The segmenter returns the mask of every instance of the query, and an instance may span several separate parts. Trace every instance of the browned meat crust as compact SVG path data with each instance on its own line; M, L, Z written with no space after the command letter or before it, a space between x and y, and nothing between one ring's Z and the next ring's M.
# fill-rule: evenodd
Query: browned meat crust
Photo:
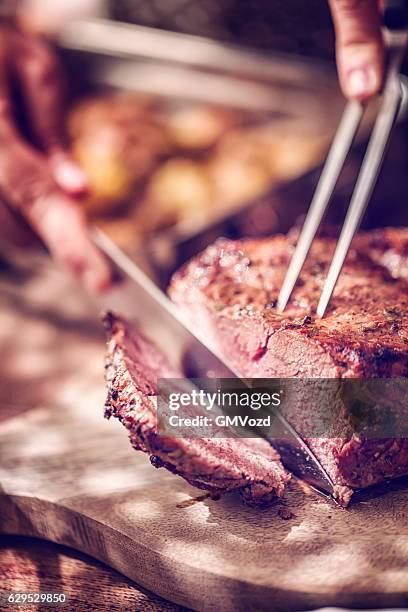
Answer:
M276 301L294 245L293 235L257 240L228 241L219 240L185 266L174 276L170 289L171 298L210 335L221 351L228 347L227 357L244 377L271 377L408 377L408 287L404 279L408 277L408 230L386 229L361 234L355 239L324 320L315 319L314 314L335 242L328 238L316 240L287 309L283 315L276 311ZM354 436L350 438L309 439L309 443L347 500L348 492L344 487L364 487L388 478L408 473L408 439L368 440Z
M191 484L215 495L234 490L239 490L247 504L266 505L282 494L289 477L279 460L279 456L266 441L257 439L221 438L182 439L157 434L157 379L161 377L179 378L183 375L171 367L163 354L134 327L109 312L104 318L108 336L108 347L106 363L106 378L108 389L105 414L108 418L113 415L118 418L129 431L131 443L137 449L149 453L152 464L156 467L164 467L186 479Z

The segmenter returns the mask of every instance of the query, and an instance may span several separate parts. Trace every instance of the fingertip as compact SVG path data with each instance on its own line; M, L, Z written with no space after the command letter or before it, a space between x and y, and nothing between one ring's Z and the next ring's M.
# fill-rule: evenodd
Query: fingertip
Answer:
M90 294L103 294L110 288L113 282L113 275L107 262L100 253L92 253L86 252L79 255L70 253L60 258L65 266Z
M52 198L45 199L46 206L42 208L41 224L38 228L39 232L54 258L62 263L90 293L104 293L112 284L113 274L109 262L92 241L82 209L74 201L61 194L56 193Z
M51 166L54 180L61 189L68 194L75 197L81 197L85 195L89 192L89 187L87 177L85 173L75 161L66 156L58 155L51 160Z
M343 88L344 92L347 97L361 101L367 100L377 94L380 88L381 82L378 72L373 66L368 65L363 67L355 67L346 72L345 78L343 80Z
M342 90L346 97L363 101L368 100L380 91L382 82L384 65L384 41L381 26L381 13L378 0L330 0L330 5L333 16L336 34L336 56Z
M84 280L85 284L89 290L93 293L98 294L102 294L107 292L111 287L113 283L112 273L106 265L106 269L97 271L93 270L89 270L89 274L87 273Z
M382 46L377 44L361 44L359 45L351 45L338 51L338 65L341 83L344 94L351 99L355 99L362 101L368 100L380 92L382 85L384 66Z
M99 251L94 245L91 245L91 251L88 251L87 256L87 263L82 275L82 280L86 288L93 294L102 294L110 289L114 281L114 275L112 267L104 254Z
M87 267L81 275L80 279L83 283L85 287L90 293L95 294L103 293L107 289L108 285L107 279L102 276L96 271L92 267Z

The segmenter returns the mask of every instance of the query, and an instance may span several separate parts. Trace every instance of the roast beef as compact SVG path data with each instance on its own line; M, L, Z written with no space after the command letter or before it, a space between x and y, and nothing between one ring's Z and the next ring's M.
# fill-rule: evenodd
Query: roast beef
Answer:
M321 319L315 318L315 311L335 245L334 239L322 238L315 241L286 310L282 315L276 308L277 298L296 240L296 235L236 241L220 239L176 273L169 288L171 297L211 339L242 376L266 378L274 377L361 378L408 376L408 266L408 230L386 229L360 234L354 241L325 317ZM386 479L408 473L408 440L404 438L366 439L362 436L352 435L343 437L317 438L312 436L307 441L337 486L342 503L346 504L353 489L368 486Z
M105 415L117 417L129 431L130 439L134 447L149 454L154 467L164 467L186 479L189 483L199 488L208 490L214 496L228 491L239 490L248 504L265 505L282 495L289 476L280 463L278 453L263 439L242 439L238 437L178 438L171 435L159 435L157 431L157 382L159 378L183 378L183 373L173 368L164 354L147 339L135 326L108 312L104 319L108 337L108 346L106 362L106 379L108 387Z

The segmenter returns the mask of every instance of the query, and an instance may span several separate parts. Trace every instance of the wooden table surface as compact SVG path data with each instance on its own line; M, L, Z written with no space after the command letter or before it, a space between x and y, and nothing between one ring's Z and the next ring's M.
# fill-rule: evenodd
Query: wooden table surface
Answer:
M103 331L95 319L95 329L87 325L87 309L92 306L76 298L74 285L65 300L68 304L68 311L77 315L77 328L72 329L67 318L61 310L57 313L55 305L60 299L59 295L66 292L66 279L56 268L45 262L45 273L48 279L48 288L45 292L29 281L27 273L3 261L0 266L0 320L3 324L2 340L0 344L0 366L2 370L0 385L0 421L22 414L26 409L47 400L48 385L32 385L29 375L37 378L41 372L34 372L38 342L43 342L41 321L53 321L56 331L55 339L50 339L49 354L55 349L56 340L64 346L64 334L87 333L91 337ZM120 610L179 611L184 609L143 590L126 578L102 563L68 548L34 539L0 535L0 591L51 592L64 591L69 599L68 605L64 606L64 610ZM21 333L12 344L9 336L13 336L12 320L6 318L13 310L29 319L34 319L38 322L39 338L28 337L28 330L19 327ZM58 353L66 373L75 365L59 349ZM28 360L29 369L21 362L17 363L16 356L20 351L22 342ZM31 260L37 271L44 265L43 258ZM43 375L47 380L50 376L45 362ZM40 396L33 397L35 388ZM25 610L37 608L25 606Z
M143 590L105 565L71 549L34 539L5 536L0 536L0 591L13 592L64 592L69 603L62 608L66 610L141 610L149 612L171 612L185 610ZM33 605L31 609L36 609ZM30 609L27 605L26 610Z

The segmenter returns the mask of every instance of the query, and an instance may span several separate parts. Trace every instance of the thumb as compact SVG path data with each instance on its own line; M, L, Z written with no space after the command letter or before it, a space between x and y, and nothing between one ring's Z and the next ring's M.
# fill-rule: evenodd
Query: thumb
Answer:
M384 53L384 46L381 28L381 14L378 0L329 0L336 33L336 47L337 63L341 87L345 95L349 98L354 98L362 101L369 98L377 93L381 86L383 75Z
M13 60L23 92L36 141L47 155L54 179L58 186L70 196L83 196L88 190L87 176L72 158L67 151L63 126L64 92L64 80L61 66L54 50L43 41L15 31L14 39L16 51Z
M48 154L49 163L54 180L60 188L68 194L75 197L84 195L88 193L88 180L86 174L68 153L61 147L54 147Z

